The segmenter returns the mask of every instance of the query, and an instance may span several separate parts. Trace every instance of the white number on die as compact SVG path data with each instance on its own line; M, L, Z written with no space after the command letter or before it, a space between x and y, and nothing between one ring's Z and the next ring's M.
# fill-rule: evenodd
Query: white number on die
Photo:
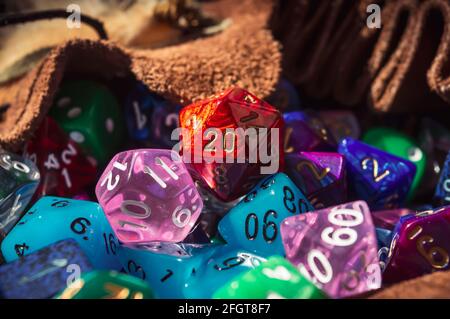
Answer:
M182 228L188 224L190 220L191 216L191 211L187 208L182 209L182 208L183 207L180 206L176 207L172 215L172 220L175 226Z
M118 184L120 180L120 176L115 174L114 178L114 182L112 182L113 178L112 169L108 174L103 180L100 184L102 188L107 182L107 187L108 191L112 191ZM127 170L128 163L123 164L117 161L113 163L113 168L114 168L118 169L123 172Z
M328 244L336 246L340 246L342 247L349 246L355 243L357 239L357 232L350 228L340 228L336 230L331 226L324 229L321 234L321 239Z
M124 214L140 219L145 219L151 216L151 209L144 203L139 201L131 200L124 200L121 205L121 210ZM135 212L129 209L129 206L132 206L140 208L145 212L141 213Z
M312 249L308 254L307 258L307 262L310 269L313 275L313 278L303 264L298 264L299 271L308 279L314 283L317 283L317 281L322 284L327 284L332 280L333 276L333 270L331 265L328 259L321 251L316 249ZM320 269L317 263L318 261L320 264Z

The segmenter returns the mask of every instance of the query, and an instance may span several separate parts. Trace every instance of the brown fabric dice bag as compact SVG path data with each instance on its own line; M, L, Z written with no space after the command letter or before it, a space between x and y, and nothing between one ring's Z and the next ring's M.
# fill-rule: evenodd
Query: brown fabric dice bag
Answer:
M448 112L450 103L450 1L446 0L357 0L353 1L337 0L287 0L278 2L271 18L271 27L275 36L283 45L283 68L288 79L300 87L306 95L318 99L330 98L346 106L367 105L379 112L424 112L434 109ZM367 27L367 6L372 3L380 5L382 27L371 29Z
M52 49L41 61L26 74L0 85L0 146L12 150L18 150L26 140L30 138L48 112L60 83L67 75L75 73L87 78L104 79L127 74L146 84L151 91L183 104L206 97L234 85L241 86L262 97L268 96L274 89L280 75L281 55L279 45L266 27L272 6L272 0L221 0L207 5L208 14L217 14L218 19L227 19L229 26L217 34L179 44L156 49L139 49L112 41L105 41L77 38L66 41ZM55 32L66 29L65 20ZM45 38L45 33L35 35Z

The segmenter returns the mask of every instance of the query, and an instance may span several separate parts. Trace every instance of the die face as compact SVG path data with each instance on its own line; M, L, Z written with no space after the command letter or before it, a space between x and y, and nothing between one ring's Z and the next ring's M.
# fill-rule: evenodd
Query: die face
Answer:
M62 84L58 92L55 102L50 111L50 116L54 117L72 140L79 144L84 151L95 158L100 165L106 162L118 149L121 146L124 134L124 127L121 115L121 110L116 99L110 91L102 84L86 80L80 80L76 81L68 81Z
M179 126L179 113L181 106L170 102L159 96L149 91L147 87L141 83L137 83L126 98L125 109L127 126L130 137L134 140L143 142L150 141L154 144L163 147L171 148L176 143L170 139L172 131Z
M267 164L267 159L276 172L283 167L284 160L282 147L276 147L281 145L281 137L284 124L281 114L273 107L245 90L233 88L209 99L184 107L180 113L180 123L185 132L183 136L183 157L190 159L188 166L193 177L202 182L203 186L211 190L222 201L232 201L246 194L256 183L260 178L262 170Z
M37 196L53 195L58 196L72 197L83 191L88 187L94 184L96 176L96 166L86 158L76 143L68 139L65 133L61 130L56 122L47 116L35 134L34 138L28 142L25 148L25 156L35 163L41 174L41 181L36 192Z
M0 292L4 298L25 299L39 299L50 298L66 287L71 278L92 270L92 266L77 243L72 238L54 243L25 257L0 267Z
M279 227L283 219L291 216L313 210L313 208L304 195L286 175L282 173L278 173L263 180L235 207L226 214L219 223L218 229L220 234L229 245L235 246L257 254L261 256L284 255L284 250Z
M83 275L79 280L78 280L73 283L62 292L56 299L153 299L154 296L152 291L146 282L135 277L113 271L93 271Z
M183 289L188 279L199 267L203 261L203 256L207 256L209 252L209 245L174 244L172 243L151 243L146 245L132 246L128 245L120 246L118 255L122 266L122 271L147 282L158 298L186 298Z
M415 211L405 208L403 209L398 209L372 212L372 218L375 226L379 228L390 230L392 231L402 216L410 215Z
M268 98L268 102L282 112L293 111L301 108L301 102L300 97L295 87L287 80L282 78L277 85L274 93Z
M349 137L357 140L360 136L360 126L358 121L356 117L353 112L349 111L322 111L318 113L319 117L329 130L332 135L336 141L340 141L345 138Z
M389 261L383 276L384 283L392 283L417 277L431 272L448 270L450 262L449 256L450 248L449 234L450 228L450 207L446 207L433 211L427 211L402 217L395 230L391 246L389 257Z
M357 201L313 212L287 218L283 222L281 226L281 232L286 253L287 259L299 268L301 273L329 296L333 298L342 298L379 288L381 284L381 274L377 252L377 240L371 218L369 209L366 203L362 201Z
M445 206L450 205L450 152L449 152L443 166L439 180L436 186L436 188L434 196L434 202L440 206Z
M195 272L190 275L187 282L184 287L184 292L185 298L194 298L199 299L208 298L212 298L215 291L240 274L248 270L256 267L266 260L266 259L256 254L250 252L244 249L240 249L229 245L212 246L210 249L203 253L202 260ZM214 278L214 280L205 280L205 278Z
M375 210L392 209L402 205L405 201L411 186L415 173L415 165L409 161L402 159L358 141L348 138L341 141L339 145L339 152L345 157L347 164L347 173L349 177L349 186L351 186L357 198L367 201L370 207Z
M302 151L309 152L332 152L336 150L336 143L330 132L328 130L318 117L311 113L297 111L283 114L286 127L284 137L284 153L289 154Z
M372 128L371 130L367 131L363 138L364 142L387 152L391 154L410 161L416 166L416 172L410 191L410 197L413 196L422 180L424 175L427 161L426 155L413 140L406 135L393 129L380 127L381 128Z
M304 193L311 202L314 207L318 209L338 204L346 201L347 197L347 192L345 162L344 158L341 154L335 153L303 152L299 152L286 156L286 165L288 173L295 183Z
M36 166L30 161L15 154L0 150L0 233L0 237L4 237L11 229L20 218L36 190L40 180L40 174Z
M213 298L218 299L312 299L319 299L326 298L324 293L303 277L296 268L282 257L274 256L264 262L254 269L250 270L235 278L215 292Z
M21 219L1 243L1 249L4 259L8 262L14 261L20 257L25 256L62 239L70 238L75 239L96 269L119 269L119 264L116 257L118 242L100 207L97 203L47 196L37 201Z
M168 150L143 149L119 153L111 161L100 178L96 188L96 195L105 212L107 218L120 241L124 243L140 243L152 241L180 242L187 236L195 224L202 210L203 203L193 181L181 160L175 152Z

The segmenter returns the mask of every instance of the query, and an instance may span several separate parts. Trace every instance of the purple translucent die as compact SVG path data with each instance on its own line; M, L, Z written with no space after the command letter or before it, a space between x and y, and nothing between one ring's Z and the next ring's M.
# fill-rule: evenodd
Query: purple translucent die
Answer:
M288 174L302 191L316 209L319 209L345 202L347 198L347 192L345 162L344 158L341 154L335 153L301 152L287 155L285 159Z
M375 227L389 230L393 230L398 222L402 216L405 216L416 212L406 208L401 208L403 209L398 209L379 211L372 212L372 217Z
M379 288L381 284L381 272L378 260L377 250L377 240L369 209L365 201L358 201L286 218L281 225L281 233L287 259L297 266L303 275L315 284L332 298L341 298L365 292L370 290Z
M311 112L303 112L295 111L297 112L284 113L285 129L284 137L285 135L284 146L285 154L289 154L301 151L336 151L336 143L331 134L319 118Z
M177 153L170 150L140 149L117 154L108 165L96 186L96 195L105 212L107 218L120 241L127 243L142 243L151 241L180 242L189 234L201 212L203 204L195 185Z
M389 283L393 283L413 278L436 271L450 270L450 207L448 206L434 211L426 211L402 217L395 228L389 256L389 260L383 275L384 282Z
M413 163L356 140L350 138L346 138L339 143L339 152L345 157L347 164L347 170L349 186L353 192L355 197L366 201L373 210L380 210L397 208L405 202L417 169Z

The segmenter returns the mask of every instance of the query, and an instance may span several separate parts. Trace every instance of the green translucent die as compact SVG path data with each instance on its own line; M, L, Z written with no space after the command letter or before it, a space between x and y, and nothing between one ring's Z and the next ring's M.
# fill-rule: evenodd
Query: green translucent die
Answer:
M273 256L256 268L249 271L235 278L227 284L216 291L212 298L219 299L278 299L282 298L289 299L320 299L327 298L325 294L318 288L302 276L298 270L289 262L284 258L277 256Z
M114 271L92 271L84 275L79 279L75 281L56 297L56 299L153 299L154 295L146 282L136 277Z
M424 176L427 160L426 155L410 137L398 131L389 128L377 127L378 128L373 128L367 131L363 138L364 142L394 155L412 161L416 166L416 174L411 187L408 197L410 199L413 197Z
M111 92L104 86L96 82L85 80L79 80L75 81L66 81L61 86L51 109L50 114L68 134L70 138L79 144L86 153L96 159L99 164L104 164L117 152L122 143L125 132L124 127L124 122L118 102Z

